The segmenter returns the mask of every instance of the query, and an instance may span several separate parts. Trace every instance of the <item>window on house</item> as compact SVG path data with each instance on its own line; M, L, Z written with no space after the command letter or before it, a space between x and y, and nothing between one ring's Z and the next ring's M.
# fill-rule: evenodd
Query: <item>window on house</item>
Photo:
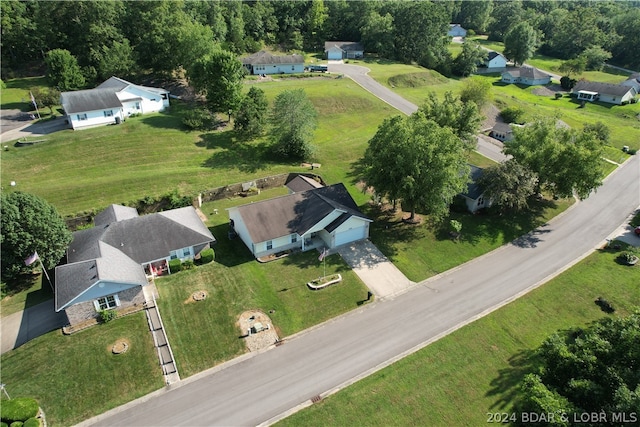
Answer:
M113 115L113 111L111 110L106 110L103 112L105 117L112 117Z
M478 202L478 206L483 206L484 204L484 199L483 197L479 197Z
M81 121L86 120L87 120L87 115L86 113L84 114L78 114L77 116L77 120Z
M168 99L168 97L166 93L163 93L162 95L162 99L164 100Z
M111 309L115 308L120 305L119 299L118 299L117 295L112 295L100 298L95 301L95 305L97 310L104 310Z
M273 248L273 244L272 240L270 240L266 242L266 248L267 250L271 250Z
M138 110L140 110L140 102L136 102L135 104L135 108Z
M183 251L183 256L186 257L191 255L191 253L190 248L184 248Z
M293 243L297 242L297 236L296 234L292 234L291 237L291 243Z
M293 65L291 68L292 71L295 71L295 67Z
M170 254L170 259L176 259L178 258L177 251L171 251Z

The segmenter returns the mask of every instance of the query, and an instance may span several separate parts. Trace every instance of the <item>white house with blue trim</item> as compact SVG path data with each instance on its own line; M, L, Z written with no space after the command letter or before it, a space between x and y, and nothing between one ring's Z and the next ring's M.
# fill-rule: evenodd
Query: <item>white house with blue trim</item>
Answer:
M169 106L169 91L159 88L155 88L137 85L116 77L111 77L96 88L92 89L67 92L62 92L60 101L71 129L78 129L104 125L121 123L132 114L146 114L161 111Z

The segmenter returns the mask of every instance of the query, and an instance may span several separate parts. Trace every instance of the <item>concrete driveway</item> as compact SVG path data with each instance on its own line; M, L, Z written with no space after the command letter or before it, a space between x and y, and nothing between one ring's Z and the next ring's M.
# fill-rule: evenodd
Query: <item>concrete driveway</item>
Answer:
M368 240L363 240L347 246L340 247L337 251L358 276L378 299L387 298L406 291L412 287L415 283L411 281L394 265L381 253L375 245Z
M65 313L56 313L54 309L54 300L52 299L21 311L2 318L0 330L1 334L0 345L0 355L22 345L28 341L55 329L61 328L67 321Z

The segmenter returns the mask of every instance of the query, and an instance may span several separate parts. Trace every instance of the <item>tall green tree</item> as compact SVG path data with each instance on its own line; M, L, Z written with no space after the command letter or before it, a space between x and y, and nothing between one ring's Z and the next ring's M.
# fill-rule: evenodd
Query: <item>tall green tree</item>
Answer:
M437 3L423 2L398 2L394 15L394 43L396 55L396 59L407 63L416 62L428 68L436 69L450 60L450 55L447 48L449 41L447 34L450 19L443 6Z
M536 174L519 164L512 158L507 161L485 168L478 183L480 187L484 190L485 198L490 199L493 205L497 206L503 211L519 211L527 209L530 197L534 195L537 189L537 178Z
M479 129L482 118L475 103L464 103L450 91L445 93L444 100L440 101L435 93L431 92L423 105L418 109L424 114L427 119L432 120L442 127L450 128L460 139L464 143L466 148L470 150L475 148L477 142L476 135Z
M314 150L312 143L313 133L317 126L317 111L302 88L282 91L275 99L270 118L271 126L271 134L274 152L281 157L294 159L309 160L313 154Z
M45 268L50 269L54 268L66 252L68 245L72 241L72 236L64 221L53 206L40 197L25 192L15 192L7 193L3 192L1 196L2 215L0 215L1 232L0 236L1 248L0 252L2 281L12 282L21 274L31 271L34 267L25 265L25 259L37 252Z
M504 55L509 59L513 61L515 65L522 65L527 60L533 56L539 44L539 39L536 30L526 22L520 22L509 30L505 35L504 40Z
M591 192L602 184L604 173L601 163L604 144L594 132L569 129L557 125L553 119L538 119L523 127L514 129L514 139L505 144L505 153L513 156L516 161L538 175L541 188L550 192L556 197L571 197L575 194L582 199L587 198Z
M305 20L306 27L305 30L305 43L307 47L313 50L320 50L325 39L325 23L328 18L328 11L323 0L312 0Z
M521 0L513 0L509 1L504 1L494 2L492 14L488 28L490 40L503 41L504 37L508 30L514 26L523 19L525 12L523 8Z
M397 116L385 120L379 127L377 132L371 140L363 158L363 163L365 167L364 178L368 186L374 187L377 195L394 200L401 200L403 208L411 213L409 220L414 220L416 211L424 212L436 220L441 220L448 214L450 205L454 197L465 189L469 174L464 145L451 129L439 126L436 122L427 118L423 112L419 111L408 117Z
M85 85L85 80L77 60L68 50L58 49L50 50L46 55L45 62L47 66L47 77L56 88L61 91L67 91L79 89Z
M241 63L233 53L222 50L218 50L211 54L197 60L189 70L187 75L190 83L196 90L199 93L205 96L210 107L213 111L226 113L230 110L233 111L237 109L242 99L242 94L244 69Z
M267 98L263 90L256 87L252 86L242 101L239 108L234 121L234 129L244 138L249 138L261 135L263 133L267 123L269 106Z
M640 312L637 311L626 317L607 317L597 321L585 328L575 328L571 330L555 333L546 339L536 351L534 370L526 376L522 384L520 397L515 406L517 412L565 414L570 421L574 420L572 413L603 413L609 416L609 422L613 413L626 414L628 418L634 413L637 421L640 405L640 378L637 368L640 364Z
M473 73L477 70L479 64L486 60L488 55L488 51L484 49L476 42L469 41L467 40L463 45L462 50L454 60L452 70L454 74L465 77Z
M592 70L601 71L605 64L607 60L611 59L611 53L598 46L591 46L579 55L584 58L586 65L586 70Z
M460 10L455 21L461 24L464 28L473 30L477 33L486 33L491 17L493 9L493 2L490 0L478 0L474 1L462 1L460 4Z
M485 78L473 78L473 77L465 80L460 93L460 99L463 104L471 102L475 103L479 111L491 98L491 94L492 84Z
M362 35L362 42L367 52L372 52L377 53L380 57L392 58L394 54L393 42L394 34L393 17L388 13L381 15L376 11L371 11L360 30Z

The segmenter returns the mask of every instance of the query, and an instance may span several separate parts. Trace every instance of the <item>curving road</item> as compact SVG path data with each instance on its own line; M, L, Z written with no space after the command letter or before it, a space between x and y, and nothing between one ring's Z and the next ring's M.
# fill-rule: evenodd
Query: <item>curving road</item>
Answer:
M405 114L409 115L418 110L418 106L410 102L391 90L376 81L368 75L370 69L362 66L347 64L333 63L329 65L329 71L346 75L362 87L383 101ZM477 147L477 151L486 157L498 162L504 161L507 157L501 152L501 147L495 145L479 137Z
M640 206L640 156L634 156L608 178L598 192L543 227L512 243L450 271L420 283L405 293L364 307L290 338L283 345L260 353L248 355L190 378L85 422L81 425L190 426L231 426L267 424L300 407L309 404L314 396L327 394L379 369L528 292L589 253L603 242L632 211ZM419 327L407 328L411 323Z

